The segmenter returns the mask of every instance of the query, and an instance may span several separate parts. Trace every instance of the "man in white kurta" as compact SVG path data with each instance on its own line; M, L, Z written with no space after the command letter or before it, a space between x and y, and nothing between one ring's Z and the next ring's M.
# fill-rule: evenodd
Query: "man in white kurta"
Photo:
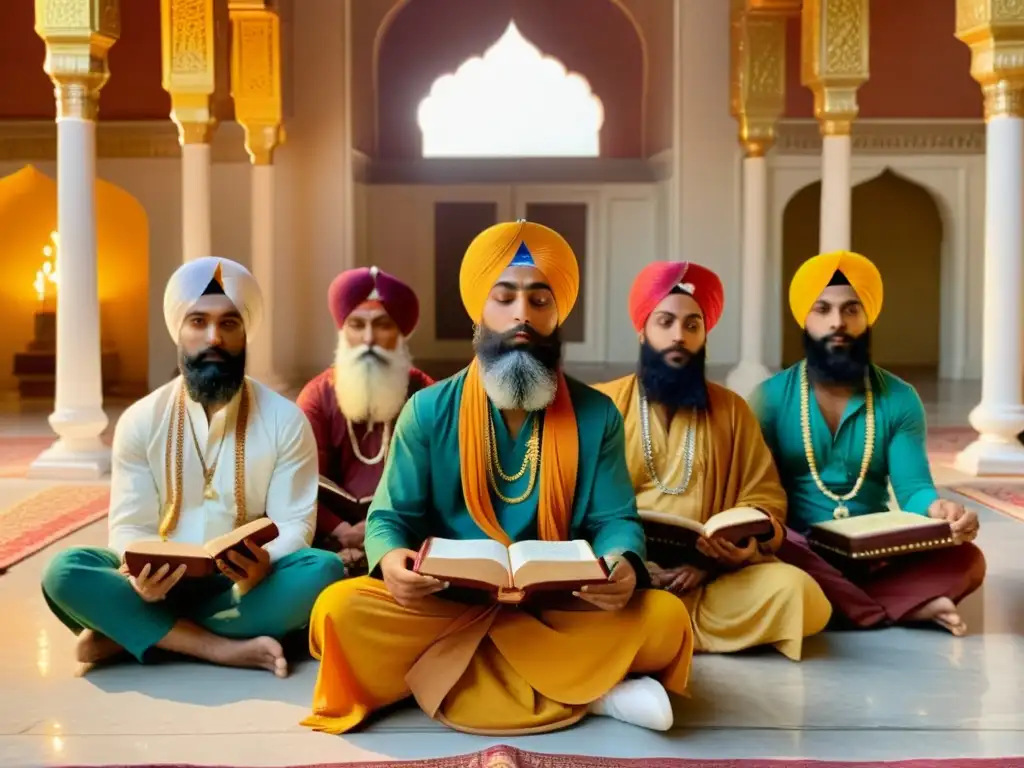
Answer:
M265 668L282 677L288 673L280 638L307 625L312 605L323 588L345 576L338 556L310 548L315 526L318 483L317 448L310 425L297 405L244 375L246 342L258 328L263 307L259 287L244 266L213 257L190 261L175 271L165 291L164 310L168 330L177 344L180 376L129 407L118 421L114 437L108 548L74 548L61 552L49 565L43 577L43 595L58 618L78 635L78 661L94 663L126 651L142 663L157 648L224 665ZM123 551L134 542L158 539L199 545L264 515L275 522L279 536L262 548L248 543L248 556L231 553L230 562L218 561L219 574L203 579L183 579L183 569L145 569L135 578L123 567Z

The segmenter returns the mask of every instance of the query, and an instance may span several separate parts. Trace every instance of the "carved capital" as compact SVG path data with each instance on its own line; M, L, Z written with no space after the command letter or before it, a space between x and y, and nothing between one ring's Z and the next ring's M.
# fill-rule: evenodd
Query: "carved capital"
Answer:
M984 97L986 120L999 116L1024 117L1024 0L957 0L956 17L956 36L970 48L972 55L971 74L981 85Z
M284 133L281 129L282 117L280 21L277 12L270 8L268 3L257 0L230 0L229 9L232 26L231 78L236 120L246 129L246 147L254 164L268 164L272 162L274 149L284 140Z
M857 90L869 77L869 0L804 0L801 24L801 80L814 94L815 113L824 135L849 134L852 123L858 113Z
M35 31L43 40L46 46L44 69L54 84L58 118L74 118L94 121L98 118L99 92L109 78L108 52L120 35L121 26L118 0L35 0Z
M739 139L749 156L762 156L774 142L775 125L784 112L786 73L785 59L786 37L786 22L784 17L779 15L749 13L734 5L731 21L731 110L739 125Z
M183 143L186 132L183 126L208 125L212 131L214 120L210 99L216 90L217 68L214 0L161 0L162 85L172 98L172 120L178 124ZM190 127L189 136L197 132Z

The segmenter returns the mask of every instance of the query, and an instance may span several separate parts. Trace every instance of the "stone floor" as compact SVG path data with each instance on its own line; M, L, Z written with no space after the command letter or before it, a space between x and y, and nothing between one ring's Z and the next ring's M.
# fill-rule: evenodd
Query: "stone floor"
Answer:
M308 708L315 674L315 662L299 663L290 679L279 681L264 673L181 664L147 668L124 664L75 677L72 636L48 613L38 591L39 576L54 547L0 575L0 615L5 636L0 657L0 766L172 763L215 765L286 765L383 759L412 759L472 752L500 741L536 751L630 757L778 757L851 760L1024 755L1024 542L1024 524L983 509L980 543L989 560L986 586L963 605L970 636L957 640L939 631L894 629L868 633L829 633L809 641L805 660L797 665L772 652L695 658L691 699L677 702L677 729L667 735L645 732L609 720L593 719L562 733L514 740L477 738L451 733L410 708L384 717L365 732L340 738L310 733L296 726ZM932 424L963 424L977 396L977 386L919 382ZM47 430L43 413L0 414L0 434L40 434ZM0 479L0 505L8 506L47 484L34 481ZM103 544L106 526L99 522L56 545ZM946 471L936 478L942 485L964 479Z

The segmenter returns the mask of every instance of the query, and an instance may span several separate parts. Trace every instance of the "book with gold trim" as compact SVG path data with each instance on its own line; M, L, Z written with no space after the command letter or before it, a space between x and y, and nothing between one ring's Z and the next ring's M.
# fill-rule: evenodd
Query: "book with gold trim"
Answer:
M893 510L828 521L812 525L807 535L808 543L812 546L853 560L864 560L890 558L913 553L955 546L952 531L949 522L909 512Z

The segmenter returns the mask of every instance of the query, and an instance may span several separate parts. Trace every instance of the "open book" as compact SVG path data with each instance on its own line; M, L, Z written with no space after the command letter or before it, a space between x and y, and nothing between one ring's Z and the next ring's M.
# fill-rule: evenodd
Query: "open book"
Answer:
M813 546L851 559L862 560L888 558L905 554L948 547L955 545L950 525L947 521L934 519L923 515L902 511L886 511L819 523L811 526L807 536L808 543Z
M368 504L372 501L373 496L358 498L351 494L339 485L333 481L321 474L318 481L319 489L325 491L329 494L352 504Z
M639 510L647 541L648 560L664 568L672 568L702 560L696 548L697 540L702 537L720 539L739 546L744 546L750 537L768 541L776 531L769 516L761 510L749 507L737 507L715 514L705 524L691 519L644 509Z
M421 548L412 569L418 573L446 581L453 587L490 593L499 603L520 603L532 592L574 591L585 585L606 582L610 574L605 562L596 556L588 542L580 540L562 542L532 541L517 542L506 548L503 544L489 539L457 540L430 537Z
M174 572L183 563L186 567L185 577L200 578L219 573L216 563L218 559L226 560L228 551L235 551L250 559L254 556L244 543L246 538L259 546L263 546L278 537L278 528L271 519L264 517L250 522L201 545L162 540L134 542L127 547L124 554L124 560L131 575L138 576L147 563L151 565L150 574L154 573L165 564L170 565L170 572Z

